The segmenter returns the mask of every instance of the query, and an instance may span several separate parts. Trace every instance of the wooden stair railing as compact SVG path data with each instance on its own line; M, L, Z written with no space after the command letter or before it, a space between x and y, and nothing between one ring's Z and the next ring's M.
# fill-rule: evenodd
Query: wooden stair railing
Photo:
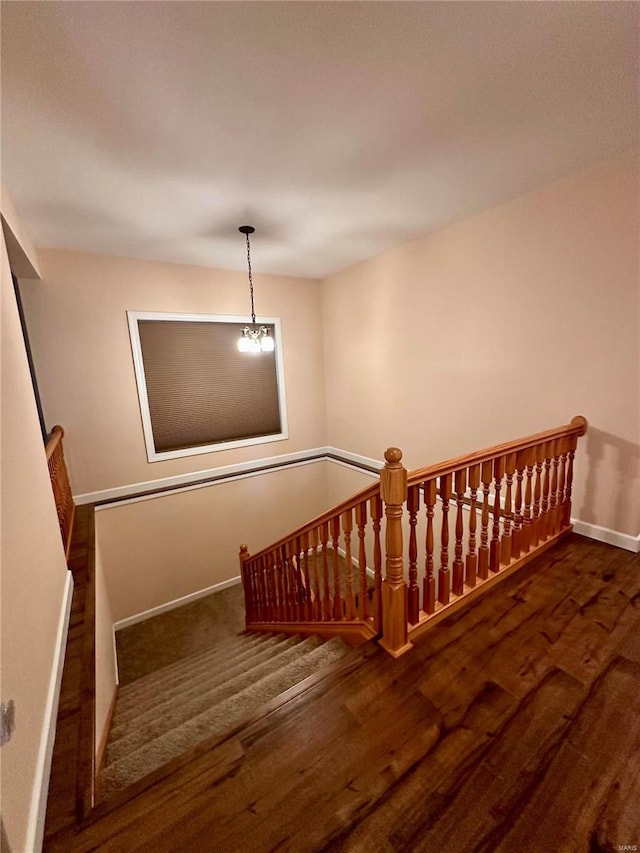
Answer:
M411 649L411 641L463 604L537 556L570 531L573 466L578 437L586 433L587 419L576 415L568 425L407 473L399 448L387 449L381 480L252 557L243 544L240 557L248 629L329 635L338 634L356 643L380 634L380 644L395 657ZM385 575L382 579L381 527L385 518Z
M74 643L79 643L80 657L79 666L66 686L68 707L64 710L65 720L71 714L74 718L74 729L77 733L77 759L73 795L76 818L80 821L86 818L94 806L96 790L95 745L96 741L95 720L96 669L95 660L95 518L93 505L80 506L76 513L64 457L62 441L64 429L57 424L52 430L45 447L46 456L61 534L68 567L74 577L74 591L73 606L83 614L80 631L74 631ZM71 787L65 782L65 801L71 793ZM63 692L67 682L63 679ZM67 638L67 650L71 640ZM59 709L58 726L61 718Z
M378 482L255 555L250 555L245 544L240 549L241 574L244 588L247 627L256 630L272 630L277 622L277 631L327 636L338 634L355 644L375 637L379 630L381 608L382 570L381 524L383 509ZM367 551L371 556L371 563L367 562Z
M46 456L57 513L65 554L68 560L75 508L68 477L64 456L62 442L64 431L61 426L55 425L45 447Z

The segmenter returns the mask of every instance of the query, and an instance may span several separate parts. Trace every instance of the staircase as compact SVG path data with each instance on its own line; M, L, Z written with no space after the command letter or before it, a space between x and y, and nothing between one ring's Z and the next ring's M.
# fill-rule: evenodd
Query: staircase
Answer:
M212 649L194 655L161 669L122 687L119 692L98 786L100 798L107 798L165 764L191 747L225 730L308 677L354 654L341 638L335 637L326 642L315 636L304 638L297 636L245 634L220 642Z
M46 446L63 539L75 581L74 602L82 610L81 652L66 657L84 661L73 688L72 711L65 710L64 721L77 739L78 765L68 766L68 741L60 739L57 765L65 813L86 820L96 804L168 764L156 777L173 771L175 758L199 744L207 750L213 738L234 732L256 713L271 711L290 688L306 689L305 679L321 677L350 666L345 638L354 646L374 638L392 657L399 657L411 648L414 640L549 548L571 531L572 482L577 440L588 429L585 417L575 416L569 424L407 473L399 448L388 448L379 481L261 551L251 554L245 544L239 550L247 628L254 634L237 636L121 687L101 771L95 780L95 634L93 505L78 507L75 515L64 467L55 454L62 430ZM71 526L77 543L72 548L67 535Z

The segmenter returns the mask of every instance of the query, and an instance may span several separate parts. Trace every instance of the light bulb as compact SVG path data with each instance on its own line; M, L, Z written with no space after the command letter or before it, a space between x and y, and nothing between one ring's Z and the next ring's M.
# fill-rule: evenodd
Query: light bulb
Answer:
M272 352L274 349L274 341L272 337L268 335L264 335L261 339L260 343L262 351L267 352Z
M243 334L241 338L237 341L238 350L241 352L250 352L250 340Z

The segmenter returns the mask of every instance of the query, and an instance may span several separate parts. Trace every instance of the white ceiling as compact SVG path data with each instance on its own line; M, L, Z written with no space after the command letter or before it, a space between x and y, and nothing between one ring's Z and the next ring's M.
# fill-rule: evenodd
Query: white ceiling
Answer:
M88 249L113 254L236 269L247 268L239 224L253 223L252 260L257 271L320 277L576 170L593 161L638 144L638 31L640 4L628 2L158 2L9 2L2 2L2 177L38 246Z

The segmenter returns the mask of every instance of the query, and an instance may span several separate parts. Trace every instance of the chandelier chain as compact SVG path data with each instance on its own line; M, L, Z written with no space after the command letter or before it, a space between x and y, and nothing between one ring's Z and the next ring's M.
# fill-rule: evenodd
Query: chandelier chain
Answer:
M249 233L246 233L247 252L248 272L249 282L250 288L251 310L252 323L255 327L256 319L254 305L254 292L252 276Z

